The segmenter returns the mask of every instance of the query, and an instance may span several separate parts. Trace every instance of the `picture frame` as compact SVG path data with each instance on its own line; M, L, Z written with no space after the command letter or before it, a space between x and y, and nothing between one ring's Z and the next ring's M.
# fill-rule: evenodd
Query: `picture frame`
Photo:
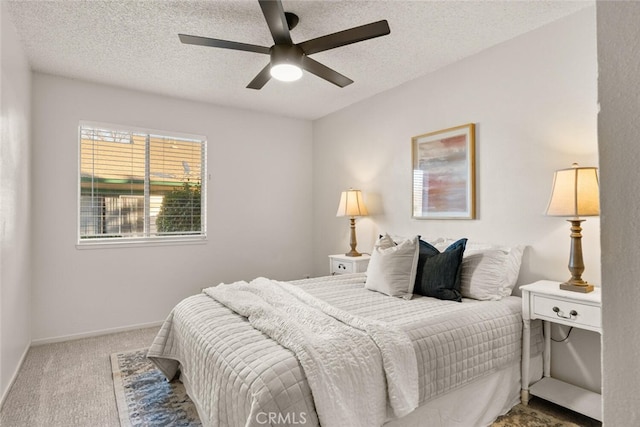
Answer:
M418 219L475 219L475 123L467 124L412 137L412 163L413 167L412 176L413 191L412 198L412 217Z

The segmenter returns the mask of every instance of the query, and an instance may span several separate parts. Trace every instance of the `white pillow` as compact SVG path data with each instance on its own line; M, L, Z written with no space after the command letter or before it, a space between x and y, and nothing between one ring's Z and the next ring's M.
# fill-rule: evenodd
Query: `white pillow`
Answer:
M440 238L432 238L432 239L424 237L425 236L418 235L419 239L423 241L429 243L434 246L444 241L446 239ZM394 243L395 242L400 242L404 240L409 240L413 239L413 236L408 236L410 237L389 233L389 238L390 236ZM383 238L382 234L380 237Z
M383 293L392 296L411 300L416 275L419 247L419 236L401 241L396 245L390 235L386 234L375 243L368 266L365 288Z
M498 245L472 242L467 242L462 262L461 281L461 293L463 297L472 298L480 300L499 300L511 294L517 280L520 268L524 247L518 246L512 248ZM440 246L446 247L455 240L446 238L442 243L438 243L436 247L440 250Z

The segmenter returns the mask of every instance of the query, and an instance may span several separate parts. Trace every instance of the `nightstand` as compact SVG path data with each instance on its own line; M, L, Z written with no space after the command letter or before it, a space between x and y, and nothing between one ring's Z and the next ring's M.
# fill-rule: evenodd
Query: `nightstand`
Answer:
M358 257L354 257L343 255L329 255L330 269L330 274L334 275L356 273L366 272L370 258L370 255L364 254Z
M601 395L550 377L551 323L559 324L592 331L602 334L601 311L601 290L597 286L593 292L587 293L572 292L559 289L559 282L549 281L539 281L521 287L524 326L523 331L522 362L522 388L521 395L522 403L527 405L530 394L537 396L595 419L602 421L602 400ZM528 386L530 355L530 321L536 319L543 319L545 341L544 345L543 368L544 375L541 380Z

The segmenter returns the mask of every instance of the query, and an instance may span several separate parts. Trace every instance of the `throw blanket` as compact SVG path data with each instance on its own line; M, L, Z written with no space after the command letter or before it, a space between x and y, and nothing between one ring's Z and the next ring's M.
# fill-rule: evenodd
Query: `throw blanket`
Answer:
M385 422L387 401L397 417L406 415L418 406L418 378L416 358L412 343L404 332L385 323L352 315L310 295L291 284L260 278L249 283L241 282L204 289L205 293L230 309L247 318L253 327L264 333L295 354L303 368L313 395L317 413L321 424L326 427L337 426L379 426Z

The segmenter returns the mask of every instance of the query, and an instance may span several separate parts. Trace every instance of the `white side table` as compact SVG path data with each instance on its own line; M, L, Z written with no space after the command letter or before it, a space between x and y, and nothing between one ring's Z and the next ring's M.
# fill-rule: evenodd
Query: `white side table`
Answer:
M364 254L358 257L354 257L343 255L329 255L330 267L330 274L334 275L366 272L370 258L370 255Z
M521 399L523 404L528 404L530 394L537 396L595 419L602 421L602 400L601 395L565 382L550 377L551 322L597 332L602 334L601 311L601 291L597 286L593 292L587 293L572 292L559 289L559 282L543 280L521 287L523 312L522 381ZM529 387L530 341L530 320L540 319L544 321L544 333L545 339L543 363L543 378Z

